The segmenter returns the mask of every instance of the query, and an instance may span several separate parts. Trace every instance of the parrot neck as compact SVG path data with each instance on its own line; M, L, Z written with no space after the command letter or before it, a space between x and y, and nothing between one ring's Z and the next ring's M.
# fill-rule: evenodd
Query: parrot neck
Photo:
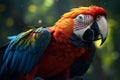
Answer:
M68 42L68 40L71 36L73 33L73 29L74 23L73 19L69 18L65 19L62 19L58 20L54 26L49 28L50 30L50 31L54 32L53 35L56 40L56 41L63 42Z
M80 48L83 47L88 48L94 43L90 42L85 42L83 41L73 33L69 40L70 40L70 43L75 46Z
M91 42L85 42L83 41L73 33L71 35L67 35L64 31L55 30L55 27L51 27L47 29L51 30L50 31L52 35L57 42L64 43L69 43L75 46L80 48L83 47L88 48L92 45L94 44Z
M71 35L66 33L65 31L60 29L56 29L55 27L49 27L51 28L47 28L50 30L51 34L56 41L62 43L68 43L68 41Z

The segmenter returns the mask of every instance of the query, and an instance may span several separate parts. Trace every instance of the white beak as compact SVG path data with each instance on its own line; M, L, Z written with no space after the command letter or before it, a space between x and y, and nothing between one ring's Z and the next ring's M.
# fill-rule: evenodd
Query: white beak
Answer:
M101 46L103 44L106 39L108 32L108 26L106 18L104 16L100 16L97 20L96 22L97 22L100 32L100 34L102 39Z

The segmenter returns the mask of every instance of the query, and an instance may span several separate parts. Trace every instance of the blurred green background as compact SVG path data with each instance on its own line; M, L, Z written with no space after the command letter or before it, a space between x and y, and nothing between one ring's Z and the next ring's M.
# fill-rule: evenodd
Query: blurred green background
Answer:
M85 76L85 80L120 80L120 25L120 0L0 0L0 46L1 46L7 42L8 42L7 37L8 36L15 35L25 30L27 28L25 27L32 26L30 25L41 27L39 26L45 27L54 25L55 22L59 19L62 14L68 11L72 8L81 6L85 6L96 5L101 6L106 9L108 14L108 19L107 17L109 29L108 37L104 45L102 46L97 45L98 43L98 42L96 43L97 49L95 58L93 62L86 75Z

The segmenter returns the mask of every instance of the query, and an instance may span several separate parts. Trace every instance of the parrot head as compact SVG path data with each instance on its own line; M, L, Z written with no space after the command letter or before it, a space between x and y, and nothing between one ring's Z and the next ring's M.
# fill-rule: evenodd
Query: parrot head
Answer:
M94 6L91 6L87 7L81 7L72 9L70 12L64 14L58 22L56 23L57 27L60 26L59 29L63 29L67 31L69 34L70 32L74 34L78 37L83 41L86 42L90 42L95 41L101 39L101 45L103 44L106 39L108 31L108 27L106 17L106 12L102 7Z
M84 12L84 11L82 12L74 18L74 22L73 33L77 35L79 37L84 41L88 42L97 40L101 39L102 41L101 40L101 45L103 44L106 39L108 30L108 27L106 19L106 12L103 8L95 6L91 6L90 8L89 6L89 10ZM83 9L85 8L84 6Z

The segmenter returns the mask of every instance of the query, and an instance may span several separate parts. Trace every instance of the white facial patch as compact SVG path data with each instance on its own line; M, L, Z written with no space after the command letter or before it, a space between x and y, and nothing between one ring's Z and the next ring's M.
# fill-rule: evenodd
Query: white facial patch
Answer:
M91 24L92 26L93 21L93 17L90 15L85 15L81 14L77 16L74 20L74 29L73 33L82 39L82 37L85 31L89 28L90 28Z
M77 30L73 31L74 35L75 34L83 40L82 38L84 33L87 29L89 29L92 24L91 22L91 24L84 28Z

